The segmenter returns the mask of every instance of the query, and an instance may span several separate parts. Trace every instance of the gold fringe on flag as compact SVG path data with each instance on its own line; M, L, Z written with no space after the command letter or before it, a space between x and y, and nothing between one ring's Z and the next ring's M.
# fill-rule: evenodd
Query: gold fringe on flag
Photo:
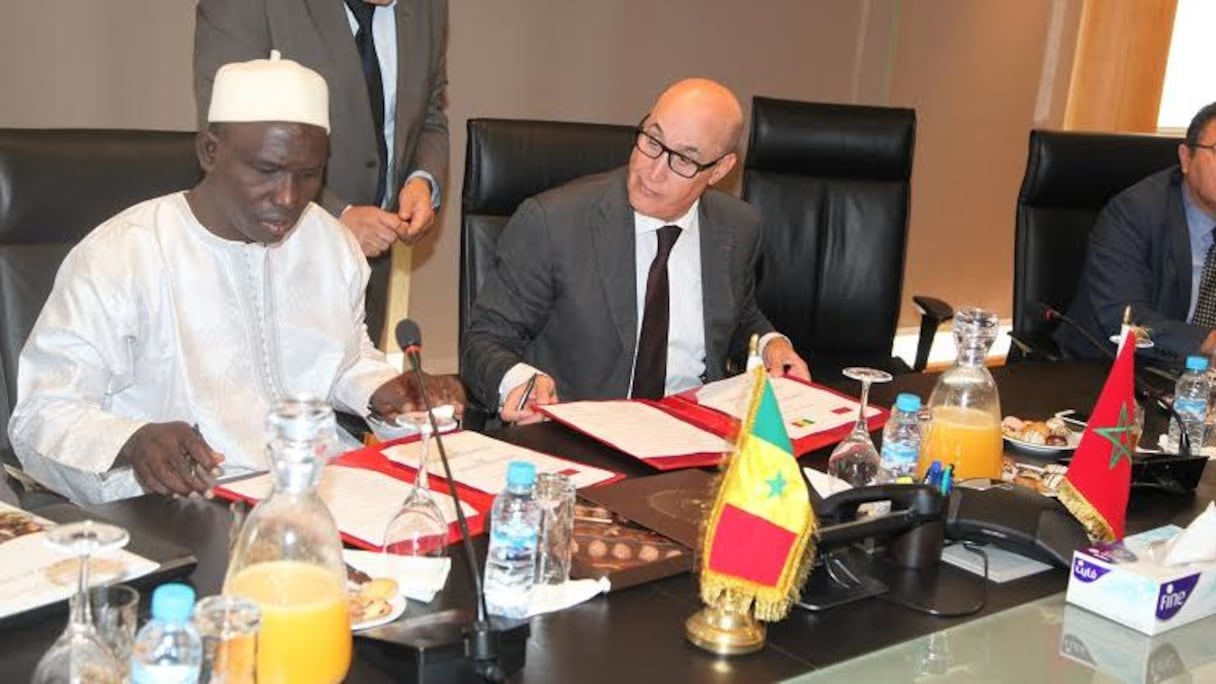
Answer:
M1064 479L1058 489L1058 497L1061 502L1069 511L1084 527L1093 541L1107 542L1115 539L1114 531L1108 522L1097 510L1068 480Z

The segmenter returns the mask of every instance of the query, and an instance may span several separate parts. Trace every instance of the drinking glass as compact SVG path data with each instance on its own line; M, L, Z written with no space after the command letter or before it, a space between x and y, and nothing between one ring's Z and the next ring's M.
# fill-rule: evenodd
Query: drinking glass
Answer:
M866 486L873 483L878 474L880 458L868 429L865 415L868 404L868 393L872 383L883 383L891 381L892 377L890 373L876 369L860 367L848 367L841 372L846 376L862 383L857 419L850 434L838 444L829 457L828 474L854 487Z
M46 544L54 550L79 558L78 582L75 600L71 604L69 623L64 632L43 656L37 665L33 678L35 684L117 683L122 681L122 667L117 658L100 638L93 623L91 606L88 596L89 558L93 555L121 548L129 541L129 533L119 527L89 520L55 527L46 532Z
M536 580L537 584L563 584L568 580L570 570L576 489L569 476L561 473L542 473L537 475L534 493L542 513L540 537L538 546Z
M138 624L138 614L140 595L138 591L127 585L93 586L88 593L93 621L98 636L120 663L123 677L127 675L130 658ZM79 600L79 595L71 597L72 602Z
M194 610L193 621L202 641L203 649L203 661L200 673L200 684L252 684L255 680L256 638L260 623L260 610L255 602L241 597L217 594L200 600Z
M425 412L403 414L402 418L414 424L420 432L419 457L414 484L397 513L387 526L383 548L385 553L412 556L443 556L448 538L448 523L429 487L429 443L433 432L429 417ZM453 418L436 415L436 423L441 432L456 426Z

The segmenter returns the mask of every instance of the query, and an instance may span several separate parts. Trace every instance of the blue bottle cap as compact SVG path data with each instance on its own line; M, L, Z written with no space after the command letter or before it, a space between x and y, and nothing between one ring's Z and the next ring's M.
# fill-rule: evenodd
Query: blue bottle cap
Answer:
M898 410L906 412L916 412L920 410L921 406L921 401L918 395L908 393L899 393L897 397L895 405Z
M179 624L188 621L193 610L196 595L194 589L187 585L179 583L169 583L158 586L153 593L151 605L151 614L153 619L175 624Z
M513 461L508 464L507 477L507 485L513 487L530 487L535 483L536 471L534 464L522 461Z
M1192 355L1187 357L1185 366L1188 371L1205 371L1208 367L1208 360L1206 356L1198 355Z

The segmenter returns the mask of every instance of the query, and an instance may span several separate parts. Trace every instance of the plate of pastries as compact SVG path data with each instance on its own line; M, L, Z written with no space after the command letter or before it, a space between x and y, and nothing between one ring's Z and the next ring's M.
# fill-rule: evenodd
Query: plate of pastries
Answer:
M1030 451L1046 454L1056 454L1075 450L1081 439L1081 433L1072 430L1062 418L1056 416L1043 420L1030 420L1012 416L1006 416L1001 423L1002 434L1006 441L1017 447Z

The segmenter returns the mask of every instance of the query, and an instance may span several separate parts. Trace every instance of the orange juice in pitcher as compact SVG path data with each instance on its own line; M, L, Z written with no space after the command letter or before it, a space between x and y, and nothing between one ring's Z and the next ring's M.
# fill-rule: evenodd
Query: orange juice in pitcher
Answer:
M349 611L345 589L325 568L298 561L273 561L252 565L241 571L229 581L226 591L255 601L261 608L261 623L257 647L257 681L263 683L337 683L345 676L351 660L351 637Z
M328 457L337 447L332 409L320 399L300 397L277 402L266 421L275 489L251 511L237 538L225 580L224 593L248 598L258 605L261 615L256 658L256 674L259 684L336 684L345 678L351 661L352 639L340 537L335 521L316 489Z
M1000 428L1001 416L998 391L994 380L983 363L999 329L995 314L979 309L960 309L955 315L953 327L954 337L958 352L955 364L940 376L929 398L931 424L917 464L922 478L934 460L940 461L943 467L953 463L955 480L979 477L1000 478L1003 449Z
M975 409L953 406L941 406L933 411L933 419L918 461L918 472L922 478L934 460L954 465L954 479L959 480L977 477L1000 478L1003 448L999 422L986 412Z

